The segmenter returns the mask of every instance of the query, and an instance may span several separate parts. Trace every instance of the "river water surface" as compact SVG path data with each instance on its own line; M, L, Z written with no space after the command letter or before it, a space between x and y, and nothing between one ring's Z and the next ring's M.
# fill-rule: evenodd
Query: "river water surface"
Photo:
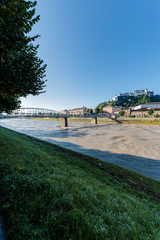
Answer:
M154 179L160 180L160 126L142 125L137 125L109 124L92 126L88 123L77 122L73 123L69 123L69 127L65 129L60 129L60 122L56 121L21 119L0 119L0 125L13 130L47 141L69 149L77 151L100 159L104 161L113 163L123 167L142 174Z

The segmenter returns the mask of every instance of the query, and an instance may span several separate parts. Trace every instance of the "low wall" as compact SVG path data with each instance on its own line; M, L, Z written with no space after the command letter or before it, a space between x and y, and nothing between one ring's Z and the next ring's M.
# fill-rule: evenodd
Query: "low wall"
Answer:
M148 110L146 111L131 111L131 115L132 115L139 118L142 117L142 118L146 116L144 115L148 116ZM156 114L160 115L160 110L154 110L153 115L152 113L151 117L154 117L154 115L158 115Z

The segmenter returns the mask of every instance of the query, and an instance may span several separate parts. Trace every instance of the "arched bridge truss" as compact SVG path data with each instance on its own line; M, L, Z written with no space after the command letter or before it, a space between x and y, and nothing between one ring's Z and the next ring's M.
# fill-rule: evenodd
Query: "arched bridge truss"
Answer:
M107 113L101 113L95 114L97 113L89 114L91 113L79 114L80 115L74 114L63 114L57 111L49 109L41 108L25 107L27 108L20 108L13 111L12 112L11 114L6 114L2 116L7 118L14 117L37 117L41 118L46 117L52 117L56 118L67 117L71 117L86 118L90 118L94 117L105 118L115 119L111 114Z
M24 117L28 116L33 117L37 116L38 117L54 117L60 114L59 113L59 112L54 110L42 108L35 108L27 107L25 108L20 108L13 111L10 115L11 116Z

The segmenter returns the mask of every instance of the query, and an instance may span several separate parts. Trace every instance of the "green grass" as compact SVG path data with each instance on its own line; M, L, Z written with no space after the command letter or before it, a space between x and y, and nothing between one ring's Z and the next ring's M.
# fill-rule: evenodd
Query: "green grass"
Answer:
M151 120L142 120L136 119L132 120L134 119L130 120L121 120L120 118L120 122L124 124L137 124L152 125L160 125L160 120L155 119Z
M57 239L62 240L94 240L108 239L115 240L160 239L160 208L159 199L149 194L143 190L138 190L134 188L129 184L127 178L135 182L141 187L150 189L160 194L160 182L149 179L140 175L111 164L104 163L97 159L70 151L49 143L42 142L6 129L0 127L0 189L3 193L2 207L6 218L6 226L9 240L53 240ZM90 161L103 164L101 165L108 170L105 171L94 165ZM118 176L119 181L115 180Z

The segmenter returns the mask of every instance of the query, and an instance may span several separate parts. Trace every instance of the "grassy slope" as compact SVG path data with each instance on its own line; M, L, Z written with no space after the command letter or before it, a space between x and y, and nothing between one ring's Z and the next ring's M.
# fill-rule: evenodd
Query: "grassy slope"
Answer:
M84 239L88 240L113 239L117 240L126 239L160 239L160 207L159 200L147 194L143 191L138 191L134 189L124 181L117 181L111 174L104 171L88 162L83 155L66 150L51 144L44 144L30 139L24 136L0 127L0 167L1 171L0 180L0 190L2 190L4 195L3 204L3 209L7 219L6 223L8 226L8 239L31 240L76 239L74 240ZM124 178L129 179L160 193L160 183L132 172L113 165L101 162L111 173L122 174ZM101 161L93 158L88 158L97 161Z
M135 119L133 120L134 119L130 120L123 120L119 119L121 123L126 124L136 124L151 125L160 125L160 120L159 119L147 120L146 119L144 120Z

